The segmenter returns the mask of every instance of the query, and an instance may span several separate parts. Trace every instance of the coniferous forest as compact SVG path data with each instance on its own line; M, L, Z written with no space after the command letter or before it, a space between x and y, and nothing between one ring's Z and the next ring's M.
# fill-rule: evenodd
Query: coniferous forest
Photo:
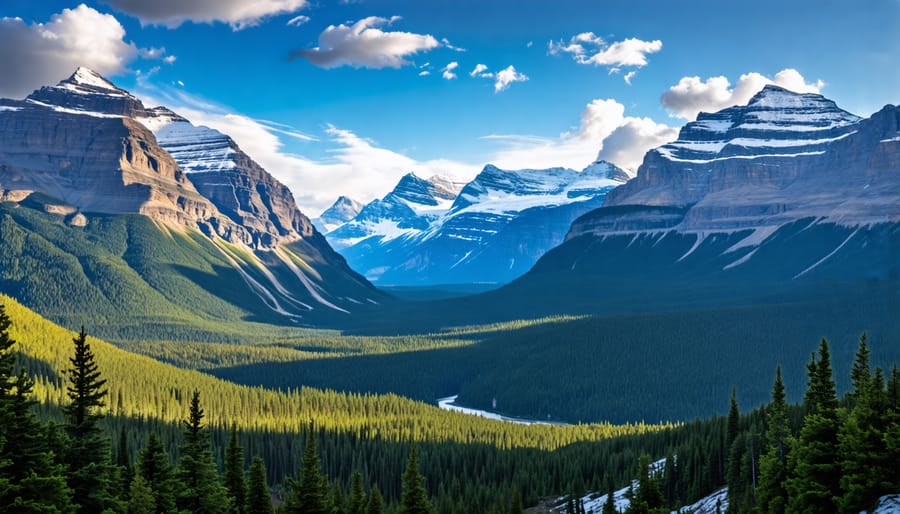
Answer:
M145 401L148 386L117 373L110 354L118 351L84 333L68 334L12 302L0 310L0 504L5 512L244 512L329 513L520 512L549 498L568 496L565 511L580 512L579 498L588 491L609 491L632 484L628 512L669 512L728 485L727 512L858 512L874 507L880 497L900 490L900 369L872 368L866 334L861 335L851 370L852 389L841 398L836 391L828 343L823 339L807 365L807 388L802 405L787 404L781 367L775 370L770 404L741 414L737 391L732 389L729 415L673 425L580 426L515 425L448 413L396 397L355 396L304 389L288 400L300 402L298 422L288 423L273 395L236 396L210 385L215 379L181 382L161 373L194 374L159 364L148 379L166 382L173 401L155 397L156 405L141 412L130 395ZM353 414L374 411L393 415L392 429ZM448 431L446 421L452 418L457 426ZM65 355L55 362L50 354Z

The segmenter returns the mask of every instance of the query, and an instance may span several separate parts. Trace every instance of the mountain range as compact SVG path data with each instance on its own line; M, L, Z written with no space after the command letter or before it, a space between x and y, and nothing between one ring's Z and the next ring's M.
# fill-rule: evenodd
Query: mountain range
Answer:
M389 194L366 205L355 218L326 234L327 239L348 261L352 267L380 285L423 285L477 283L504 284L525 273L548 250L562 242L573 220L601 205L607 192L627 181L629 177L624 171L609 163L597 161L580 172L566 168L506 170L488 164L470 183L461 185L440 177L422 179L411 173L404 176Z

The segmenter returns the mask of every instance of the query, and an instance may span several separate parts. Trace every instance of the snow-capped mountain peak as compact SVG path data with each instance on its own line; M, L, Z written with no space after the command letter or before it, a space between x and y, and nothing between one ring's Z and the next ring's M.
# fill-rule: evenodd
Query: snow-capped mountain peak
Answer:
M333 231L358 216L364 205L346 196L340 196L329 208L322 212L318 218L312 220L312 222L321 232L326 233Z

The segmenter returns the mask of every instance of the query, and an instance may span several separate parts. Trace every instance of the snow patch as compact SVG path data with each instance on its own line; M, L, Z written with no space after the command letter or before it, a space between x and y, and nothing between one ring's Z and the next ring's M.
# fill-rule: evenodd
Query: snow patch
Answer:
M793 277L795 279L800 277L812 270L828 259L836 253L859 232L859 229L856 229L837 247L832 251L828 254L812 265Z

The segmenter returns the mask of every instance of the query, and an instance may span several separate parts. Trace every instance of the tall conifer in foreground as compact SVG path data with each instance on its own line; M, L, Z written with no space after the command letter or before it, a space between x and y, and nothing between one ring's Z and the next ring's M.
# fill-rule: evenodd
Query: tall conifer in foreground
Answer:
M402 480L401 505L400 514L429 514L432 509L424 483L424 479L419 470L418 455L416 447L413 445Z
M110 457L110 441L103 435L99 423L102 416L98 411L105 405L104 400L108 392L105 379L102 379L83 326L80 332L73 340L74 352L67 373L70 383L66 391L71 403L62 408L67 418L66 431L70 439L65 460L68 468L68 482L74 493L74 501L79 507L79 512L96 513L109 508L121 508L114 494L114 470Z
M176 485L169 455L165 450L159 437L155 432L151 432L145 447L139 453L136 467L142 478L146 487L150 489L154 502L155 512L171 512L175 507Z
M787 456L790 443L790 430L787 415L786 396L780 367L778 365L772 391L772 400L766 409L767 428L766 433L767 452L760 458L760 483L758 493L758 511L762 513L784 514L787 503L787 492L785 488L785 482L787 478Z
M325 481L322 474L313 427L309 426L303 458L301 465L299 480L288 479L287 484L289 490L287 499L285 503L285 511L289 514L328 514Z
M808 367L809 383L805 399L808 412L804 420L800 435L789 456L789 477L786 483L788 494L788 511L800 514L814 514L839 511L834 500L840 496L840 473L837 448L838 419L837 412L837 399L827 340L823 339L820 344L818 358L814 353Z
M0 513L39 512L74 512L75 506L71 503L72 493L67 484L63 467L58 464L48 441L47 428L36 420L31 410L36 401L31 398L33 382L23 371L15 372L16 357L11 348L17 342L8 334L12 323L5 311L5 307L0 304Z
M180 489L176 502L178 508L196 514L220 514L229 510L230 504L225 487L220 483L210 446L209 436L202 422L204 413L200 406L200 391L195 391L192 396L188 419L184 421L184 441L181 451L181 457L177 473Z
M256 456L253 460L250 468L248 481L247 514L271 514L274 512L271 500L271 497L267 482L265 465L262 457Z
M232 503L232 509L235 514L242 514L246 511L247 493L247 484L245 479L244 464L244 451L238 440L238 436L236 427L232 426L229 442L225 454L225 465L224 482Z

